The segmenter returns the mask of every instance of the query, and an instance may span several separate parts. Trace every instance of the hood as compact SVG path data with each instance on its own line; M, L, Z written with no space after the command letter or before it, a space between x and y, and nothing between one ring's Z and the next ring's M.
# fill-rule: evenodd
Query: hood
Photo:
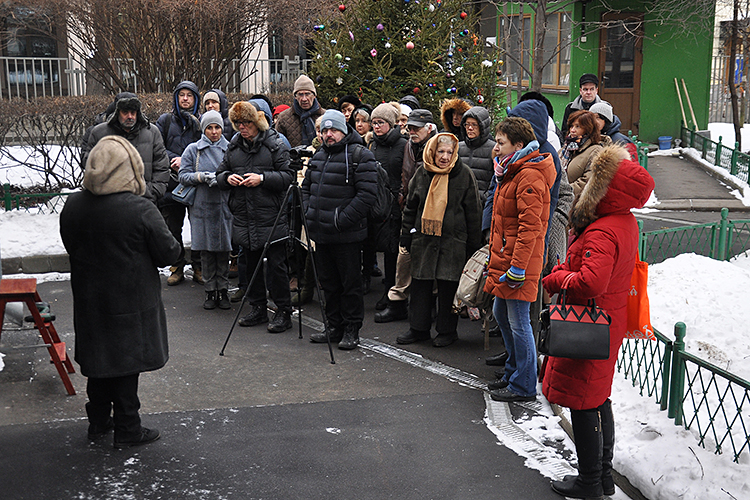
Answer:
M223 118L227 118L229 109L228 105L228 101L226 96L224 92L219 89L214 88L209 91L214 92L219 96L220 108L220 113Z
M183 128L186 122L185 117L182 116L177 97L180 91L180 90L187 89L193 93L194 97L194 102L193 109L189 112L197 118L201 117L200 116L199 110L201 102L200 92L196 84L190 81L182 81L175 89L173 95L173 114L181 119Z
M508 113L508 116L522 118L528 121L531 125L534 131L537 140L541 148L547 141L548 118L549 118L547 109L544 103L536 100L528 100L520 103Z
M554 163L553 159L550 153L539 153L537 144L533 140L522 150L518 153L525 155L513 161L508 167L507 176L514 177L520 170L532 169L539 170L544 174L544 178L547 189L551 188L555 181L557 172ZM530 150L528 153L524 154L524 150Z
M470 103L463 99L459 98L455 98L451 99L448 99L444 101L441 107L441 120L445 130L450 131L461 138L461 134L456 133L461 131L452 125L452 118L454 113L457 112L461 114L465 113L472 107Z
M621 121L617 115L613 115L613 121L607 129L602 131L602 133L608 136L615 135L613 134L619 133L622 125Z
M407 95L398 100L399 104L404 104L410 107L412 110L421 108L419 101L415 96L411 95Z
M250 99L249 102L258 110L263 112L270 127L273 127L273 117L271 109L267 102L263 99Z
M649 173L637 163L630 159L630 155L625 148L618 145L612 145L603 149L593 162L590 179L583 189L575 203L571 213L570 226L579 234L590 224L602 216L629 213L632 208L641 208L647 202L655 184Z
M462 128L463 127L467 118L474 118L479 124L479 128L480 128L478 137L474 139L465 138L465 142L471 147L477 147L483 144L490 138L492 133L491 126L491 118L489 112L485 107L476 106L471 108L463 114L461 124Z
M128 192L141 196L146 192L146 183L144 177L144 165L140 155L127 139L117 135L108 135L98 141L88 156L82 184L85 189L96 195L105 195L123 192Z

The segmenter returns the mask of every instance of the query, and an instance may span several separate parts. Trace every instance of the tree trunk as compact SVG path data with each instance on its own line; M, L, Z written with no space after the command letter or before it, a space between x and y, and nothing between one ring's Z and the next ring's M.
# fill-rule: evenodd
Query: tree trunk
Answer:
M547 0L538 0L535 6L534 25L533 64L532 75L530 89L532 91L541 92L542 88L542 75L545 64L544 55L544 38L547 26L547 14L546 12Z
M738 22L739 0L733 0L733 14L730 47L729 64L728 87L730 92L732 109L732 115L735 134L735 140L737 144L737 149L741 151L741 133L742 125L739 114L739 105L737 91L735 84L736 59L738 39Z

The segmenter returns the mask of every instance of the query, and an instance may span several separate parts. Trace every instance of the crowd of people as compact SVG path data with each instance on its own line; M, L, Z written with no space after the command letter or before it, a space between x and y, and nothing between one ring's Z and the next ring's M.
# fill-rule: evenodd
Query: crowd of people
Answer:
M619 131L620 123L611 105L599 97L597 75L585 74L579 80L580 95L566 107L561 130L555 125L552 105L541 93L527 92L499 123L488 109L458 97L443 101L438 119L413 96L372 106L349 94L335 100L338 109L323 109L314 82L303 74L294 83L292 106L274 106L264 95L230 105L220 88L201 93L193 82L181 82L174 90L173 111L149 123L135 94L120 93L99 124L88 130L83 144L84 192L71 197L61 217L61 230L71 261L77 332L76 357L89 379L89 435L93 440L114 427L116 445L123 447L154 441L159 433L139 426L136 375L166 363L165 328L156 265L171 265L170 287L183 282L188 258L180 238L186 212L190 220L192 279L205 287L204 309L230 309L232 301L247 300L251 311L238 321L243 327L267 324L267 331L278 334L292 328L292 309L313 300L315 288L323 291L326 331L310 335L312 343L336 343L341 350L356 349L366 313L363 296L369 292L372 277L382 276L386 289L375 305L374 322L409 321L395 341L400 344L428 341L435 347L448 347L458 339L454 298L466 260L485 244L489 249L485 290L495 297L490 313L498 325L491 334L502 337L505 350L485 360L500 369L488 388L493 399L512 403L535 400L539 375L548 401L570 407L579 463L579 474L552 484L554 491L572 498L597 498L614 492L611 472L614 435L609 397L617 352L624 336L625 302L637 251L637 227L630 210L646 203L654 182L638 164L635 146ZM540 309L566 285L569 303L584 303L593 298L611 315L611 358L599 361L547 358L540 368L535 339ZM92 261L114 267L127 251L141 255L134 282L151 290L151 301L128 300L115 312L108 305L101 275L89 271ZM92 329L106 312L133 316L133 322L121 322L124 349L149 356L119 364ZM134 234L94 235L106 222L100 217L85 231L78 224L89 210L110 214ZM289 212L288 188L296 179L301 182L301 215ZM286 245L290 224L303 214L308 234L296 234L297 245ZM379 220L371 213L381 191L390 194L386 216ZM190 207L171 195L178 185L196 188ZM229 295L231 269L236 263L239 276L238 292ZM293 162L290 153L305 149L309 158L304 164ZM272 320L268 315L268 296L276 306ZM382 252L383 270L378 267L377 252Z

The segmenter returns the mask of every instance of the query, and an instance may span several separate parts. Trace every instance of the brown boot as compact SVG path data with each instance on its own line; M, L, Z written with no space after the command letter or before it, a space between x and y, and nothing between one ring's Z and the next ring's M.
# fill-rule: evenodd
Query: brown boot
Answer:
M178 284L184 281L184 270L182 266L176 267L172 266L170 269L173 273L167 278L167 283L170 287Z

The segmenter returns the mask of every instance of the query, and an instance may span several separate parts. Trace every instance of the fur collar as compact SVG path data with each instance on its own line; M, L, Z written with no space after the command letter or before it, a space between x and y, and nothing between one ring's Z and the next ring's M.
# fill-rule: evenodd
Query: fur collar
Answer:
M570 227L578 234L582 233L585 228L599 218L597 208L599 204L606 195L611 182L617 172L620 162L629 157L628 151L618 145L612 145L604 148L593 161L591 168L591 175L589 180L574 202L570 220Z

